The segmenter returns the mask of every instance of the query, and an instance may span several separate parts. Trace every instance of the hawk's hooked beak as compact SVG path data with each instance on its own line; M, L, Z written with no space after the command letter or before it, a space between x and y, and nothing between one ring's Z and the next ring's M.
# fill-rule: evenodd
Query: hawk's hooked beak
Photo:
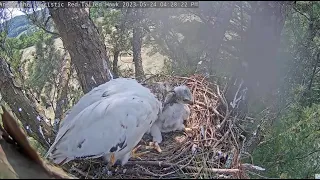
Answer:
M194 104L193 100L186 100L188 99L185 100L183 101L190 105L193 105Z

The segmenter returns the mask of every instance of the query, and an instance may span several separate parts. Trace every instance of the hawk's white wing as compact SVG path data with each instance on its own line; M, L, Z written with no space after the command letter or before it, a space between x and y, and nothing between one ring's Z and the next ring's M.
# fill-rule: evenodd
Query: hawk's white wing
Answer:
M67 123L61 127L55 141L46 154L56 163L67 162L74 159L81 158L94 158L102 156L112 152L126 151L129 152L141 139L143 135L151 126L156 119L161 109L161 104L147 88L136 86L137 88L132 87L131 91L115 94L105 97L85 108L77 115Z
M144 84L145 87L149 88L152 93L155 94L155 95L159 101L160 100L163 104L164 102L166 97L169 91L173 89L172 88L169 83L165 82L155 82L157 83L152 83Z
M128 78L116 78L118 79L113 79L107 82L96 87L86 94L80 98L80 100L68 111L66 116L62 122L61 121L60 127L65 126L63 125L67 123L76 116L83 110L87 107L105 97L110 96L114 94L129 91L136 88L140 88L139 91L143 92L148 93L145 89L141 89L141 88L139 84L138 84L136 80Z

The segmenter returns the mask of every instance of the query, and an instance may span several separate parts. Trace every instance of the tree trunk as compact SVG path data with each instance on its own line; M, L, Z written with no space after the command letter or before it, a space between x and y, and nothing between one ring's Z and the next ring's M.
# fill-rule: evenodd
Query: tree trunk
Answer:
M67 94L69 81L71 76L71 66L69 61L70 60L66 58L66 53L64 59L62 63L63 63L61 70L61 73L59 81L57 96L57 99L55 111L55 119L63 120L64 108L65 110L68 103Z
M0 90L3 100L9 105L13 112L16 116L22 123L24 128L28 134L28 135L32 137L36 140L46 149L48 149L50 145L49 143L54 141L54 135L50 126L42 119L39 118L44 116L40 114L32 104L30 100L23 95L22 89L14 85L14 79L10 75L9 70L7 64L4 59L0 58Z
M119 56L120 52L119 50L116 50L113 55L113 71L114 75L118 77L119 76L118 61Z
M140 81L145 78L142 63L141 50L142 44L142 40L143 30L141 26L141 22L139 22L143 19L141 18L142 14L141 9L137 9L135 15L135 21L133 29L133 37L132 41L133 53L133 60L135 67L135 76L138 81Z
M208 34L210 34L210 35L206 42L207 44L208 49L207 51L210 58L209 63L209 68L211 75L213 72L214 62L216 61L215 58L216 58L218 54L226 32L230 23L230 19L232 18L232 14L234 10L235 6L235 2L224 2L223 8L220 12L216 18L217 19L214 24L208 23Z
M204 52L206 52L207 56L205 61L202 61L201 65L198 66L196 72L204 75L209 74L214 74L214 69L215 59L217 56L221 47L226 32L230 24L230 20L235 7L236 2L221 2L221 7L219 11L215 15L208 10L208 8L213 6L212 4L217 2L200 2L201 8L195 10L195 14L199 17L204 24L203 33L207 36L201 36L201 40L205 41L205 46ZM215 19L214 23L211 19Z
M125 16L121 19L121 23L120 24L119 29L117 29L117 30L119 34L117 39L113 56L114 56L113 61L113 72L116 77L120 76L119 75L118 62L118 60L120 53L123 49L122 47L124 39L124 32L126 29L125 24L126 26L126 22L128 22L128 19L131 13L132 13L132 9L131 8L123 9L124 12L125 10Z
M109 72L110 64L105 44L100 38L99 33L96 27L90 18L88 13L85 9L81 8L49 8L49 10L53 20L55 23L61 37L64 45L70 54L72 63L74 64L83 92L86 93L95 87L108 81L112 78Z

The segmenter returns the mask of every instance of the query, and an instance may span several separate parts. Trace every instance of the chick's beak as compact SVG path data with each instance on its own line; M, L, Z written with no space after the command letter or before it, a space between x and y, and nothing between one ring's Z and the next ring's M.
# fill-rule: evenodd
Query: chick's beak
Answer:
M194 104L193 100L189 100L186 102L190 105L193 105Z

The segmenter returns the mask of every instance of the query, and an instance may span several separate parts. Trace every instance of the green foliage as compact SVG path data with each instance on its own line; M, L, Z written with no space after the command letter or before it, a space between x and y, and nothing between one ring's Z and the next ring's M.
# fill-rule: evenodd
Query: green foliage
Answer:
M65 109L71 109L73 105L75 105L83 95L84 95L82 90L79 88L70 88L68 95L67 95L69 100L68 103L69 101L68 107Z
M105 8L103 15L103 23L100 25L104 26L103 28L106 34L111 34L115 27L115 26L119 21L121 14L121 12L117 10L113 9L108 9L110 8L106 9Z
M319 100L319 75L315 74L311 88L311 92L307 89L310 85L314 66L317 60L316 56L319 51L319 37L315 27L319 27L320 23L317 19L319 19L320 3L308 1L302 2L298 1L290 13L288 13L281 38L281 45L278 55L278 64L281 70L279 77L279 91L278 95L279 101L276 107L281 108L289 105L288 109L280 115L273 125L266 132L264 142L254 151L253 158L255 164L263 166L267 169L265 175L269 177L294 178L314 178L314 174L319 173L320 169L319 164L320 151L319 150L320 145L319 118L320 109ZM318 68L316 72L320 72Z
M48 39L52 36L48 35L47 36L43 30L42 30L38 30L40 31L37 31L30 36L24 34L20 36L19 37L17 42L16 43L16 48L19 49L24 49L28 47L32 46L42 40L44 39L42 38Z
M28 137L29 142L32 147L38 152L40 153L40 156L44 157L47 151L46 152L46 148L45 150L40 143L33 138L32 137Z
M118 10L109 8L108 8L104 10L103 17L103 22L99 25L101 26L103 30L103 34L104 34L107 41L111 48L112 53L114 53L117 51L127 51L131 49L131 32L129 28L128 27L128 22L124 27L124 29L122 33L120 29L121 23L126 23L127 19L125 19L125 11Z
M300 94L307 93L313 97L308 96L300 100L304 104L316 103L320 102L318 97L319 91L319 77L317 74L313 79L313 83L311 87L311 93L307 91L312 78L313 69L317 60L317 54L319 51L319 44L320 46L319 36L315 33L317 28L320 24L318 20L320 17L320 2L313 2L309 1L303 2L298 1L292 13L289 12L282 35L281 49L281 59L285 61L285 66L283 69L283 81L279 84L283 87L282 95L290 100L293 95L291 90L298 86L303 86L304 91Z
M28 80L27 81L27 85L37 92L40 93L46 87L47 90L51 90L53 88L51 87L55 85L55 74L58 70L60 61L62 58L59 51L54 45L54 39L55 38L51 37L40 36L41 40L36 44L36 57L30 65L28 71L29 69L30 76ZM47 87L46 85L47 83L51 84Z
M314 174L319 173L320 169L318 162L320 162L320 153L319 149L320 145L320 131L319 127L320 121L319 117L320 113L320 105L314 105L309 108L304 108L296 104L290 107L277 121L270 133L266 135L265 142L256 149L253 155L255 164L263 166L267 169L266 175L269 177L279 177L285 174L290 178L314 178Z
M2 51L1 52L4 57L8 57L7 58L11 64L12 68L16 71L17 71L21 64L21 58L22 52L20 51L31 46L43 40L45 35L45 39L47 39L51 37L47 35L46 36L43 30L39 30L29 36L24 34L20 36L17 38L6 38L5 41L5 45Z
M104 10L105 12L104 8L99 8L91 7L90 10L90 17L93 19L100 18L98 17L103 17L104 15Z

